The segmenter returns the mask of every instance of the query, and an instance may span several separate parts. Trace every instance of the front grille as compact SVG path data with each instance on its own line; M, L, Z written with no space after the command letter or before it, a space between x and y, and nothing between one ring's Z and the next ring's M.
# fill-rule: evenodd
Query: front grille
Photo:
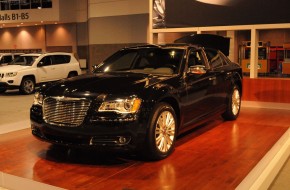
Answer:
M83 122L88 110L90 105L90 101L85 99L76 98L62 97L49 97L44 99L43 106L43 113L44 119L47 123L60 126L76 127L81 125Z
M0 73L0 78L4 78L4 73Z

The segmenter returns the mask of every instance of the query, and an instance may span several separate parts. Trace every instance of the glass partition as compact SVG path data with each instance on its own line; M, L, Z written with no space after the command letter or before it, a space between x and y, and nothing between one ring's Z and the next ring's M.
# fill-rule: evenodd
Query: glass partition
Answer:
M30 9L35 9L48 8L52 8L52 0L0 0L0 10L4 11L9 10Z

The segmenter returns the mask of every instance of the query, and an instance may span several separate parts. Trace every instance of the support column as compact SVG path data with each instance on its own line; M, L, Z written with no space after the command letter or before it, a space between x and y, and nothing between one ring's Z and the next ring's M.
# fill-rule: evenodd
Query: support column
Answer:
M151 0L149 0L149 23L147 33L148 31L147 39L147 43L152 43L150 44L154 43L154 37L155 37L152 30L153 24L153 1Z
M236 36L236 32L234 31L227 31L226 36L230 38L229 56L228 56L230 60L235 61L233 62L238 62L237 58L237 54L236 53L235 48L237 44L236 41L237 41Z
M258 74L258 48L259 32L258 33L257 29L251 29L251 48L250 65L250 78L257 78Z

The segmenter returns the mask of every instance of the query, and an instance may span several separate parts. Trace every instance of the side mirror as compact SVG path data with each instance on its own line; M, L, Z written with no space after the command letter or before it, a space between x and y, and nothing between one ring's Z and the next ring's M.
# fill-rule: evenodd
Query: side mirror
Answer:
M92 68L92 73L94 73L96 71L97 67L97 65L93 65Z
M205 74L206 73L206 69L204 65L193 65L195 66L190 66L188 69L188 73L202 75L200 74Z
M39 62L37 65L37 67L41 67L45 64L43 62Z

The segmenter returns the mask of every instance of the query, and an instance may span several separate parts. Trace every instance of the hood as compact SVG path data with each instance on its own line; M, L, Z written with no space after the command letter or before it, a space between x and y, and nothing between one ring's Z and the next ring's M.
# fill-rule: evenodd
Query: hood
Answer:
M15 65L6 65L1 67L0 68L0 73L13 72L15 72L27 69L27 68L31 68L31 66L27 66Z
M123 72L121 73L103 73L84 75L61 81L54 83L50 86L46 88L45 92L47 96L61 96L80 97L85 95L95 97L100 94L124 96L135 94L136 95L145 89L159 82L170 77L167 76L155 76L146 74L138 73L131 73Z
M174 41L174 43L184 43L197 45L208 48L212 48L220 50L224 54L227 56L229 55L230 39L230 38L217 35L209 34L190 34L192 35L185 36Z

